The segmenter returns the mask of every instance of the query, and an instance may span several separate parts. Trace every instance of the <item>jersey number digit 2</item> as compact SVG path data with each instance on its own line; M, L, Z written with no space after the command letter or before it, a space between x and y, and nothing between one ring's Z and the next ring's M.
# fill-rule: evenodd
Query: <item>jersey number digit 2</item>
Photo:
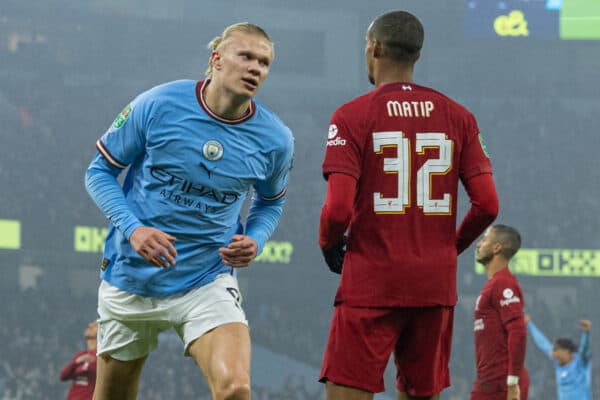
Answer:
M398 156L394 158L383 158L383 171L388 174L397 174L398 180L398 196L391 198L383 197L381 192L374 192L374 212L380 214L403 214L406 208L410 206L410 175L411 161L410 142L401 131L390 131L373 133L373 143L374 151L378 154L383 154L383 147L396 147ZM427 214L448 215L451 211L451 193L445 193L441 199L431 199L431 176L436 175L446 175L451 169L453 146L452 140L447 139L445 133L416 133L416 153L423 155L427 148L439 148L439 159L428 159L417 172L417 205Z

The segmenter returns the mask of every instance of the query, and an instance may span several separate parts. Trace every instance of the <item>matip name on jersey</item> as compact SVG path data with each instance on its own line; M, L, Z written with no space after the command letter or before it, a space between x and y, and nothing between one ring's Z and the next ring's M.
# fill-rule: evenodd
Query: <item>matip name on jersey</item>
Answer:
M387 113L388 117L418 117L429 118L434 108L434 103L431 101L399 101L391 100L386 103Z

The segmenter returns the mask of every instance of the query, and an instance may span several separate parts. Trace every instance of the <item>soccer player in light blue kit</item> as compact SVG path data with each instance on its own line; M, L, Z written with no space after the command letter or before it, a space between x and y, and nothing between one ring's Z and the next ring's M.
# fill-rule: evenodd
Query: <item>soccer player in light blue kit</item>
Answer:
M293 156L293 136L275 114L253 98L266 77L274 55L272 42L260 27L246 22L228 27L208 45L212 51L205 81L182 80L163 84L141 94L126 107L96 144L98 152L87 170L86 188L97 205L110 221L101 270L98 309L99 316L98 369L95 400L135 399L142 368L147 355L156 348L158 333L173 327L184 342L185 354L193 358L204 374L215 400L250 400L250 339L234 269L248 266L261 250L279 222ZM239 214L246 196L253 189L252 201L244 228ZM116 179L127 166L128 170L122 188Z
M531 334L538 348L550 357L553 362L558 390L558 400L591 400L591 358L590 341L591 321L587 320L582 320L579 322L582 333L581 341L578 349L571 339L563 338L556 339L553 345L531 320L530 316L526 314L525 319L527 325L527 329Z

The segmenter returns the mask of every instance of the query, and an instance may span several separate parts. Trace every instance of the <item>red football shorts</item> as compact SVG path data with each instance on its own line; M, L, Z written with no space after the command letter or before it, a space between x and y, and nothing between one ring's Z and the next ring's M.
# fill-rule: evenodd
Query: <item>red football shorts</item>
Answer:
M450 379L448 365L450 358L454 307L373 308L346 307L343 303L335 307L320 377L321 382L330 381L336 384L355 388L374 393L385 391L383 376L386 367L393 350L397 371L397 389L417 397L433 396L450 385Z

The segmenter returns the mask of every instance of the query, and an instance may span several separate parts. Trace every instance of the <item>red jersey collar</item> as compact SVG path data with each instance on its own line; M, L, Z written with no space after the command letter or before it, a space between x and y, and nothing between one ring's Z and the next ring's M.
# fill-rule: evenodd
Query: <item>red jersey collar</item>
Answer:
M214 119L220 122L228 124L238 124L246 121L253 117L256 110L255 102L251 99L248 113L242 117L237 119L230 120L219 116L212 111L208 107L204 98L204 90L210 81L210 79L207 79L203 81L198 81L196 85L196 96L199 104L206 113L208 115Z

